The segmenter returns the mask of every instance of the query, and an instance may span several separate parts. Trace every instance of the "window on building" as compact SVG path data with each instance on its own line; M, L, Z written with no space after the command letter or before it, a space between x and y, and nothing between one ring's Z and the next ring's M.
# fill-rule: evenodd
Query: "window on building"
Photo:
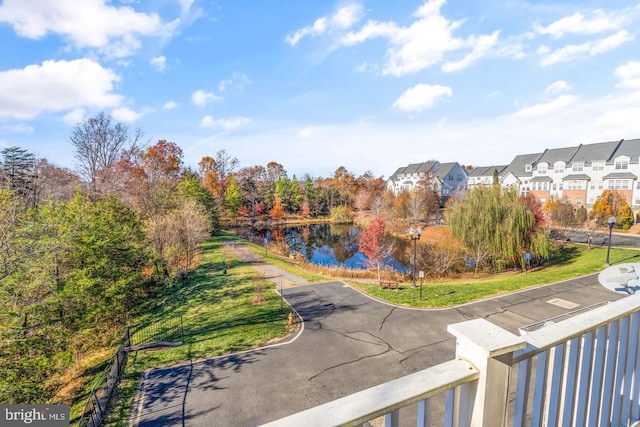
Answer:
M576 201L576 205L578 206L582 205L582 200L581 198L577 198Z
M554 167L554 172L557 173L564 173L565 167L564 163L562 162L560 163L556 163Z
M546 198L541 198L540 201L543 206L546 202Z
M589 197L588 202L589 204L593 204L595 202L595 198L593 197Z
M547 166L546 164L542 164L537 167L537 173L540 175L546 175L547 173Z
M527 164L526 166L525 164L525 171L527 172L531 172L532 170L532 166L531 164Z
M622 180L622 190L628 190L629 188L629 180Z
M584 167L584 164L582 163L573 163L572 166L572 171L575 172L582 172Z
M570 203L571 203L571 198L569 197L567 197L567 202Z
M558 184L554 183L552 185L552 190L555 190L553 191L557 190L557 185Z
M618 170L627 170L628 168L629 163L628 160L624 159L620 159L622 160L616 160L615 163L615 169Z
M636 189L640 189L640 181L638 181L636 185Z
M558 184L559 190L563 190L563 183L560 183Z
M605 167L605 164L601 162L596 162L598 163L593 163L592 171L603 171Z
M640 199L635 199L634 204L634 205L638 206L636 205L640 205Z
M599 190L603 190L604 188L604 181L599 181L598 184L598 188Z
M593 181L591 181L590 184L590 188L591 190L595 190L596 186L596 183Z

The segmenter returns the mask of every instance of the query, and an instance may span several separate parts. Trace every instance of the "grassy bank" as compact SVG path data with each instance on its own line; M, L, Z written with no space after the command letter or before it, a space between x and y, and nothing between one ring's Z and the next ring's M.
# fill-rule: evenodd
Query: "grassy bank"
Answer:
M271 283L264 280L248 265L241 262L223 247L223 241L229 237L223 233L216 236L204 245L200 265L189 277L167 289L165 293L145 307L135 322L145 323L182 317L184 329L184 343L180 347L131 352L124 377L121 382L108 425L124 425L134 394L142 373L148 368L178 363L190 360L226 354L260 346L276 338L286 336L290 331L286 323L290 312L287 306L281 307L281 302ZM228 264L227 274L223 274L223 260Z
M446 307L469 302L491 296L560 281L602 271L606 253L606 248L593 248L589 250L582 246L569 246L561 250L558 255L542 268L538 268L526 273L521 271L505 273L477 279L469 278L440 282L423 282L423 297L420 301L420 287L412 288L410 284L402 284L400 290L381 289L378 285L356 281L347 281L353 286L375 297L395 304L416 307ZM610 260L612 264L624 262L640 262L640 252L636 250L611 248Z

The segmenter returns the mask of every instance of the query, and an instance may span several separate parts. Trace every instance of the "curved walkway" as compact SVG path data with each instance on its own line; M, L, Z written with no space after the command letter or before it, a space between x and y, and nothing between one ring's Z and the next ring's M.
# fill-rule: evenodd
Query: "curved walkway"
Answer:
M240 259L248 263L259 273L264 275L268 280L273 282L278 285L282 284L285 288L294 285L305 285L310 283L306 280L296 275L287 272L280 268L265 262L263 258L255 254L244 246L232 241L226 241L224 245Z
M154 369L147 373L144 382L145 400L137 421L144 426L173 425L196 426L249 426L258 425L452 359L455 354L455 339L445 331L448 324L481 317L514 333L522 326L604 301L612 301L625 296L603 289L596 274L444 310L412 310L381 303L338 281L320 284L295 286L283 289L284 296L305 321L304 333L287 345L271 347L209 359L187 365ZM290 276L274 266L268 273L272 280ZM259 268L263 268L260 261L247 257ZM242 253L238 245L233 250Z

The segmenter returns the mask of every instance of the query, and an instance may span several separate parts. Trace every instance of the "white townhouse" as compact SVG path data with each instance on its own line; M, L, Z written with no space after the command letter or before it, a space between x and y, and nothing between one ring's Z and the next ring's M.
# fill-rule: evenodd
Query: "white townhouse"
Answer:
M387 188L393 191L396 195L403 191L411 191L421 181L431 182L437 190L443 203L449 197L459 192L466 190L468 176L466 171L461 165L456 162L448 163L441 163L437 161L422 162L424 163L411 164L407 166L398 168L391 177L387 180Z
M494 181L494 174L498 173L498 183L502 184L504 177L503 173L509 165L500 165L496 166L490 166L476 167L468 174L467 188L472 189L475 187L482 186L493 185Z
M583 205L590 209L605 189L615 190L621 193L634 211L640 210L640 139L634 139L581 145L570 147L547 149L542 153L522 155L516 157L503 173L501 184L506 185L514 183L518 186L521 195L531 194L540 200L542 204L551 199L566 199L578 207Z

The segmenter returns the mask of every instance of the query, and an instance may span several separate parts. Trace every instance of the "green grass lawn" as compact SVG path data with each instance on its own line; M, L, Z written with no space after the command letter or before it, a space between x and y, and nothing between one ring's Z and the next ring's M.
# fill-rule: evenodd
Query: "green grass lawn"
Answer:
M416 307L446 307L469 302L498 294L556 282L601 271L604 267L604 261L606 257L606 248L597 247L587 250L585 246L573 245L566 247L543 267L534 269L526 273L521 271L511 272L475 279L469 278L444 282L424 282L423 287L423 297L420 301L420 285L413 289L410 283L401 284L400 290L381 289L379 285L354 281L347 281L353 286L377 298L400 305ZM640 262L640 252L636 250L611 248L610 263Z
M182 318L184 333L184 343L178 347L130 352L125 375L120 384L117 397L110 418L109 425L123 425L142 372L148 368L178 363L193 359L217 356L260 346L275 338L286 336L290 332L287 322L290 310L286 304L282 305L281 300L274 290L274 285L259 277L252 267L241 262L225 249L222 242L230 237L222 232L203 245L203 252L200 266L182 282L172 285L158 298L143 309L143 313L136 319L136 323L151 323L166 319ZM257 295L256 287L264 286L263 296L264 302L258 304L254 301ZM222 270L223 259L230 265L225 275Z

